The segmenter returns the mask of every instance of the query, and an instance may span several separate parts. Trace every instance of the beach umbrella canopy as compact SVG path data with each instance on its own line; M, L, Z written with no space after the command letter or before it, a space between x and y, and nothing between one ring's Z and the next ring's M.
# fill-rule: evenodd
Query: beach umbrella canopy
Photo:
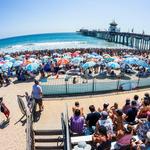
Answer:
M109 54L104 54L103 57L106 58L111 57Z
M79 62L83 61L83 57L74 57L71 61L71 63L81 63Z
M5 63L5 61L0 61L0 67L4 65Z
M83 67L81 68L85 69L95 66L96 63L92 61L88 62L87 62L81 66Z
M116 62L110 62L106 65L109 67L113 69L119 69L120 67L120 65Z
M37 63L30 63L32 64L29 64L24 68L28 71L32 71L30 72L34 71L37 71L39 67L39 64Z
M105 57L104 59L107 61L111 62L115 60L115 58L111 57Z
M136 64L143 67L149 67L149 65L143 60L137 60Z
M13 65L13 63L8 61L9 62L6 62L1 66L2 70L7 70L7 69L12 67Z
M41 58L45 59L49 59L50 57L46 55Z
M64 58L62 58L56 62L58 63L56 64L61 65L65 65L69 63L69 60Z
M97 56L99 55L95 52L92 52L92 55Z
M13 63L13 67L17 67L22 65L23 63L23 61L18 60Z
M126 58L123 62L131 65L137 64L137 62L139 59L135 57L130 57Z
M72 57L76 57L80 55L80 51L77 51L71 54Z
M71 59L71 56L69 55L63 55L63 58L67 59Z
M123 60L120 58L114 58L114 62L121 62Z

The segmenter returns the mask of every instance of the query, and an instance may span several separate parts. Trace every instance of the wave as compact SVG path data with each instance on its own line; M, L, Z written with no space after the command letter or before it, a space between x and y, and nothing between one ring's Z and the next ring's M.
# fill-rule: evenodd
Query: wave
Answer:
M49 49L55 49L70 48L77 48L84 47L88 44L87 41L66 41L62 42L53 42L37 43L30 43L19 45L15 45L4 48L1 48L0 51L14 52L17 51L34 50L38 50Z

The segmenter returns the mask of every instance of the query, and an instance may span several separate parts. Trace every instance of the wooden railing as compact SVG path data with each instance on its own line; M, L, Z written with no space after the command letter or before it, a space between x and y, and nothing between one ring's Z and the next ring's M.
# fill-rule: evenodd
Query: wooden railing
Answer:
M69 129L68 114L68 108L66 104L66 109L64 113L61 114L61 120L62 126L62 130L64 142L64 150L71 150L72 149L71 146L71 139Z

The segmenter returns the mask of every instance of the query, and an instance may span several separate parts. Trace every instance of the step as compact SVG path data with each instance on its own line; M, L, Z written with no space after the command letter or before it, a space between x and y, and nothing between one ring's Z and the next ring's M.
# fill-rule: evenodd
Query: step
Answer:
M37 135L62 135L62 130L34 130L34 134Z
M35 146L35 150L63 150L64 148L64 146Z
M49 142L63 142L63 138L62 137L52 138L48 137L46 138L39 137L35 137L35 142L40 142L40 143L44 142L42 143Z

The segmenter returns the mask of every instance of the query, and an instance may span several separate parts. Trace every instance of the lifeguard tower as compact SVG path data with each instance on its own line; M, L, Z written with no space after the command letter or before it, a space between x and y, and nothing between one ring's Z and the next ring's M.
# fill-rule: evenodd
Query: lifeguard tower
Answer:
M111 21L108 31L111 32L120 32L120 29L116 26L118 25L114 20L112 23Z

